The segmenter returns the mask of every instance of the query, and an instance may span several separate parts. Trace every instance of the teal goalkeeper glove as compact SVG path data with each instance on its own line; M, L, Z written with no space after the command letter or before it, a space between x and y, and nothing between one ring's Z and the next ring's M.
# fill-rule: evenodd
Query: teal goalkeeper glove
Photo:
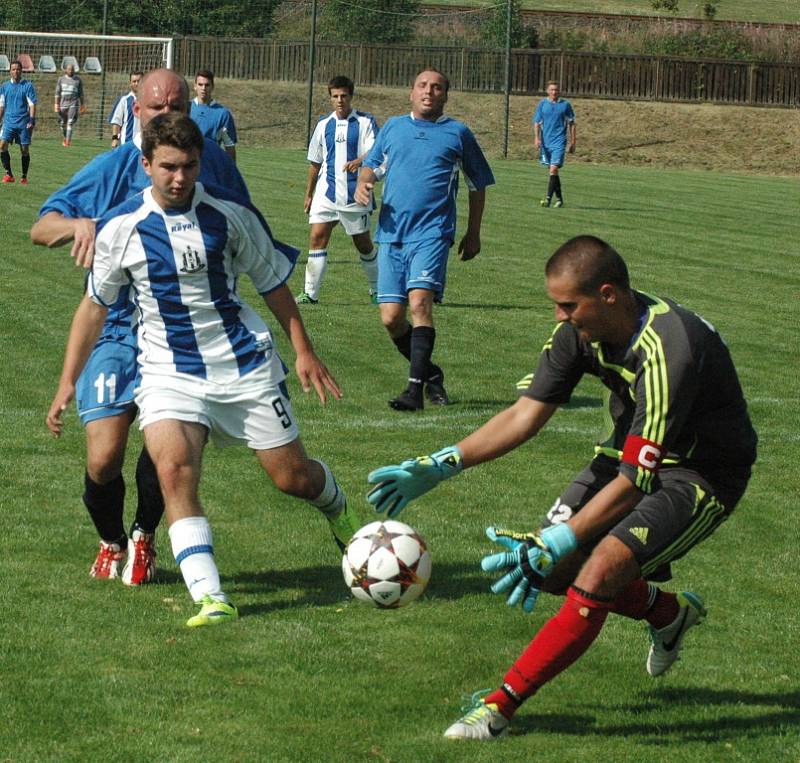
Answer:
M461 472L463 468L461 453L456 446L449 446L430 455L404 461L399 465L384 466L373 471L368 475L368 483L377 485L367 494L367 500L375 506L375 510L379 512L386 511L389 518L396 518L410 501L429 491L440 482Z
M512 607L521 602L523 609L527 614L533 611L544 580L559 560L577 548L577 540L575 534L567 524L563 523L548 527L538 533L520 533L494 527L487 528L486 533L490 540L497 542L511 550L486 556L480 561L483 571L507 570L506 574L491 586L492 593L502 593L512 588L506 603Z

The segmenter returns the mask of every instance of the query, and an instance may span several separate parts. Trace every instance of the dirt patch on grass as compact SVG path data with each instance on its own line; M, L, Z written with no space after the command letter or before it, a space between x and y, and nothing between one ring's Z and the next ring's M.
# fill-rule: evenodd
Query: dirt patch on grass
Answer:
M694 168L776 175L800 175L800 110L596 100L572 98L578 125L578 146L574 161L690 169ZM307 86L301 83L218 80L215 96L234 112L242 146L305 147ZM501 157L504 139L504 97L499 95L452 92L447 113L468 123L490 157ZM530 118L538 99L513 95L510 108L509 157L534 159ZM382 124L390 116L409 112L408 90L393 88L358 88L354 102L357 108L372 112ZM325 87L314 88L313 119L330 111Z

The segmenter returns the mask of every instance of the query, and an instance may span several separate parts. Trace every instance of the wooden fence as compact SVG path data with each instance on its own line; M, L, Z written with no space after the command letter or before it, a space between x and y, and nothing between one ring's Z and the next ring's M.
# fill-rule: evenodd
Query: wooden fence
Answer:
M511 91L515 94L542 94L549 79L557 79L568 96L634 100L722 103L793 108L800 106L800 64L783 64L547 50L513 50ZM340 44L318 42L314 79L321 83L340 73L350 76L360 85L409 86L415 73L427 65L447 73L454 89L479 92L503 92L505 88L505 53L501 50L453 47ZM269 40L184 37L176 39L175 68L190 76L199 68L210 68L219 77L281 81L307 81L309 53L308 42L273 42Z

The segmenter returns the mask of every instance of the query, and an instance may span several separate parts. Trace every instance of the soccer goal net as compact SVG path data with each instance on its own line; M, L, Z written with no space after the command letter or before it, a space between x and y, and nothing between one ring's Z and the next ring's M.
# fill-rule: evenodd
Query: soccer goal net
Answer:
M84 124L91 127L91 134L88 130L82 131L84 136L109 134L107 119L118 97L128 92L129 72L160 67L172 67L173 40L169 38L51 33L40 33L0 30L0 77L7 78L10 62L17 60L22 64L24 78L34 82L39 103L37 125L37 130L46 133L57 132L58 126L52 107L57 79L70 62L83 82L87 108Z

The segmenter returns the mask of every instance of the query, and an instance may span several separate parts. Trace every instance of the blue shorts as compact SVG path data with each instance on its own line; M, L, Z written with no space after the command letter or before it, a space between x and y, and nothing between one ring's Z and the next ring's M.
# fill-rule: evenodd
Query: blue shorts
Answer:
M31 145L32 130L25 126L17 127L10 127L3 124L2 132L0 134L0 139L11 143L15 141L21 145Z
M545 166L550 166L554 165L560 168L563 166L565 157L565 146L548 148L543 145L540 154L540 163Z
M93 420L120 415L137 409L134 402L134 390L137 385L138 369L137 358L138 350L135 337L130 331L116 333L105 333L95 346L85 367L76 384L76 404L81 421L84 425Z
M378 253L378 289L377 297L379 303L408 303L407 292L412 289L426 289L434 292L434 298L437 303L441 301L444 291L449 250L452 245L451 240L438 238L406 243L380 243Z

